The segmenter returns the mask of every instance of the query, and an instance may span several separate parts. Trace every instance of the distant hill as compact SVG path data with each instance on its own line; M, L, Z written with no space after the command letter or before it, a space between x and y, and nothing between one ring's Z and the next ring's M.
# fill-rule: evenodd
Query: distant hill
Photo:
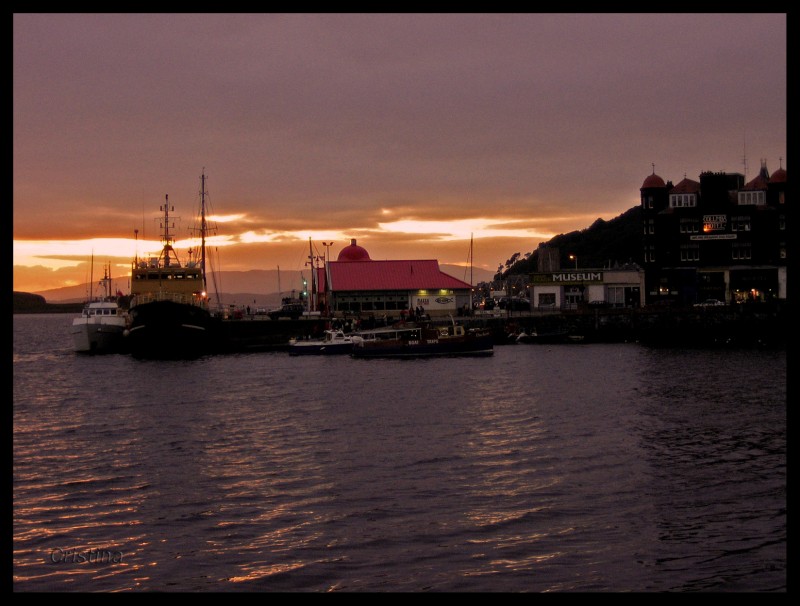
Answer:
M599 268L632 263L642 264L642 220L640 207L636 206L622 214L608 221L599 218L588 228L558 235L539 246L558 249L562 268L573 268L575 262L569 259L570 254L578 258L578 268ZM512 275L533 273L537 272L538 248L526 258L519 260L511 258L502 274L503 278Z
M279 292L288 297L293 289L299 291L302 286L300 271L280 271L272 270L226 271L216 272L209 276L209 291L230 294L244 301L253 297L274 296L279 304L281 296ZM73 286L34 292L50 302L81 302L87 299L87 284ZM128 275L112 279L112 292L120 291L125 294L130 292ZM310 274L305 272L305 277L310 278ZM98 288L97 296L102 294Z
M29 293L13 291L12 296L12 303L13 313L80 313L83 307L83 303L48 303L43 296Z
M271 269L269 270L227 271L216 272L209 276L209 292L211 293L212 303L216 303L214 293L219 292L220 302L224 305L236 304L244 306L273 308L280 305L282 297L291 296L293 290L298 294L302 287L302 276L310 280L310 272L290 271ZM87 299L87 284L35 292L47 302L70 303L81 303ZM469 281L469 269L462 266L440 264L441 271L459 279ZM112 279L112 292L130 293L129 280L127 276ZM472 275L475 283L491 280L494 274L490 271L473 267ZM102 293L98 289L97 296Z

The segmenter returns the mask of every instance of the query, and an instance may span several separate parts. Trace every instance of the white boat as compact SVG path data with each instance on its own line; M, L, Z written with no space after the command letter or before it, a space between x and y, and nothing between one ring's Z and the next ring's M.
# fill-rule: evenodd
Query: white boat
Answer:
M127 312L119 306L117 299L111 295L111 279L110 272L107 268L100 283L105 286L105 296L102 300L90 301L84 306L80 317L73 319L71 330L75 351L81 353L116 353L123 349L123 334L127 327Z
M352 353L354 340L352 334L346 334L341 330L326 330L322 339L305 340L299 339L292 339L289 344L289 351L290 355L321 355L348 354Z

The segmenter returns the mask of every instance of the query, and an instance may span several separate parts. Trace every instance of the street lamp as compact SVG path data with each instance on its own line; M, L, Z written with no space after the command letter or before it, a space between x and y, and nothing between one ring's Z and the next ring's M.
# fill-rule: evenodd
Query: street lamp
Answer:
M577 271L578 267L578 260L576 255L572 255L573 254L569 255L569 257L570 260L574 260L575 264L575 268Z
M326 250L325 257L325 261L327 265L328 259L328 252L329 248L335 243L332 241L330 242L322 242L322 244L325 248Z

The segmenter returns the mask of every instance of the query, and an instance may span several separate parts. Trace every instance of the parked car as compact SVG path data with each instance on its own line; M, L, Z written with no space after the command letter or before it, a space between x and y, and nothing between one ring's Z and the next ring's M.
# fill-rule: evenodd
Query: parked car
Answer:
M531 304L529 299L522 297L505 297L500 300L499 305L500 309L515 311L531 311Z
M726 304L720 300L714 299L707 299L703 301L694 305L696 307L704 307L723 306Z
M293 304L284 304L279 309L271 311L268 314L271 319L276 320L285 317L293 319L297 319L302 315L305 310L305 306L302 304L291 303Z

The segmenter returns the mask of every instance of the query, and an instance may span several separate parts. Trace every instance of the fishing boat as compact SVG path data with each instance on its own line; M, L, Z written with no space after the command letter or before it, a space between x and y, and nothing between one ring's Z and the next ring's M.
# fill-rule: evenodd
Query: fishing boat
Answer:
M289 343L289 355L325 355L348 354L352 353L354 342L354 335L345 333L341 330L326 330L322 338L305 340L301 339L292 339Z
M131 274L130 324L126 336L131 353L136 357L149 358L195 358L211 352L215 342L218 319L211 316L206 288L205 263L205 242L206 228L205 205L205 173L201 177L201 202L200 221L201 247L199 263L189 250L189 259L185 264L181 263L173 247L173 236L170 230L170 212L175 212L166 195L165 203L160 209L163 215L160 256L146 259L135 258Z
M472 355L487 356L493 354L493 339L490 331L483 329L468 329L455 323L437 326L429 324L425 325L410 323L360 332L353 337L354 341L352 356L357 358L457 356Z
M79 353L117 353L123 350L123 334L127 327L128 318L125 310L119 304L118 297L112 295L111 286L110 263L104 270L104 276L100 283L104 288L104 296L98 300L94 300L90 297L81 312L80 317L74 319L71 328L74 346L74 350Z

